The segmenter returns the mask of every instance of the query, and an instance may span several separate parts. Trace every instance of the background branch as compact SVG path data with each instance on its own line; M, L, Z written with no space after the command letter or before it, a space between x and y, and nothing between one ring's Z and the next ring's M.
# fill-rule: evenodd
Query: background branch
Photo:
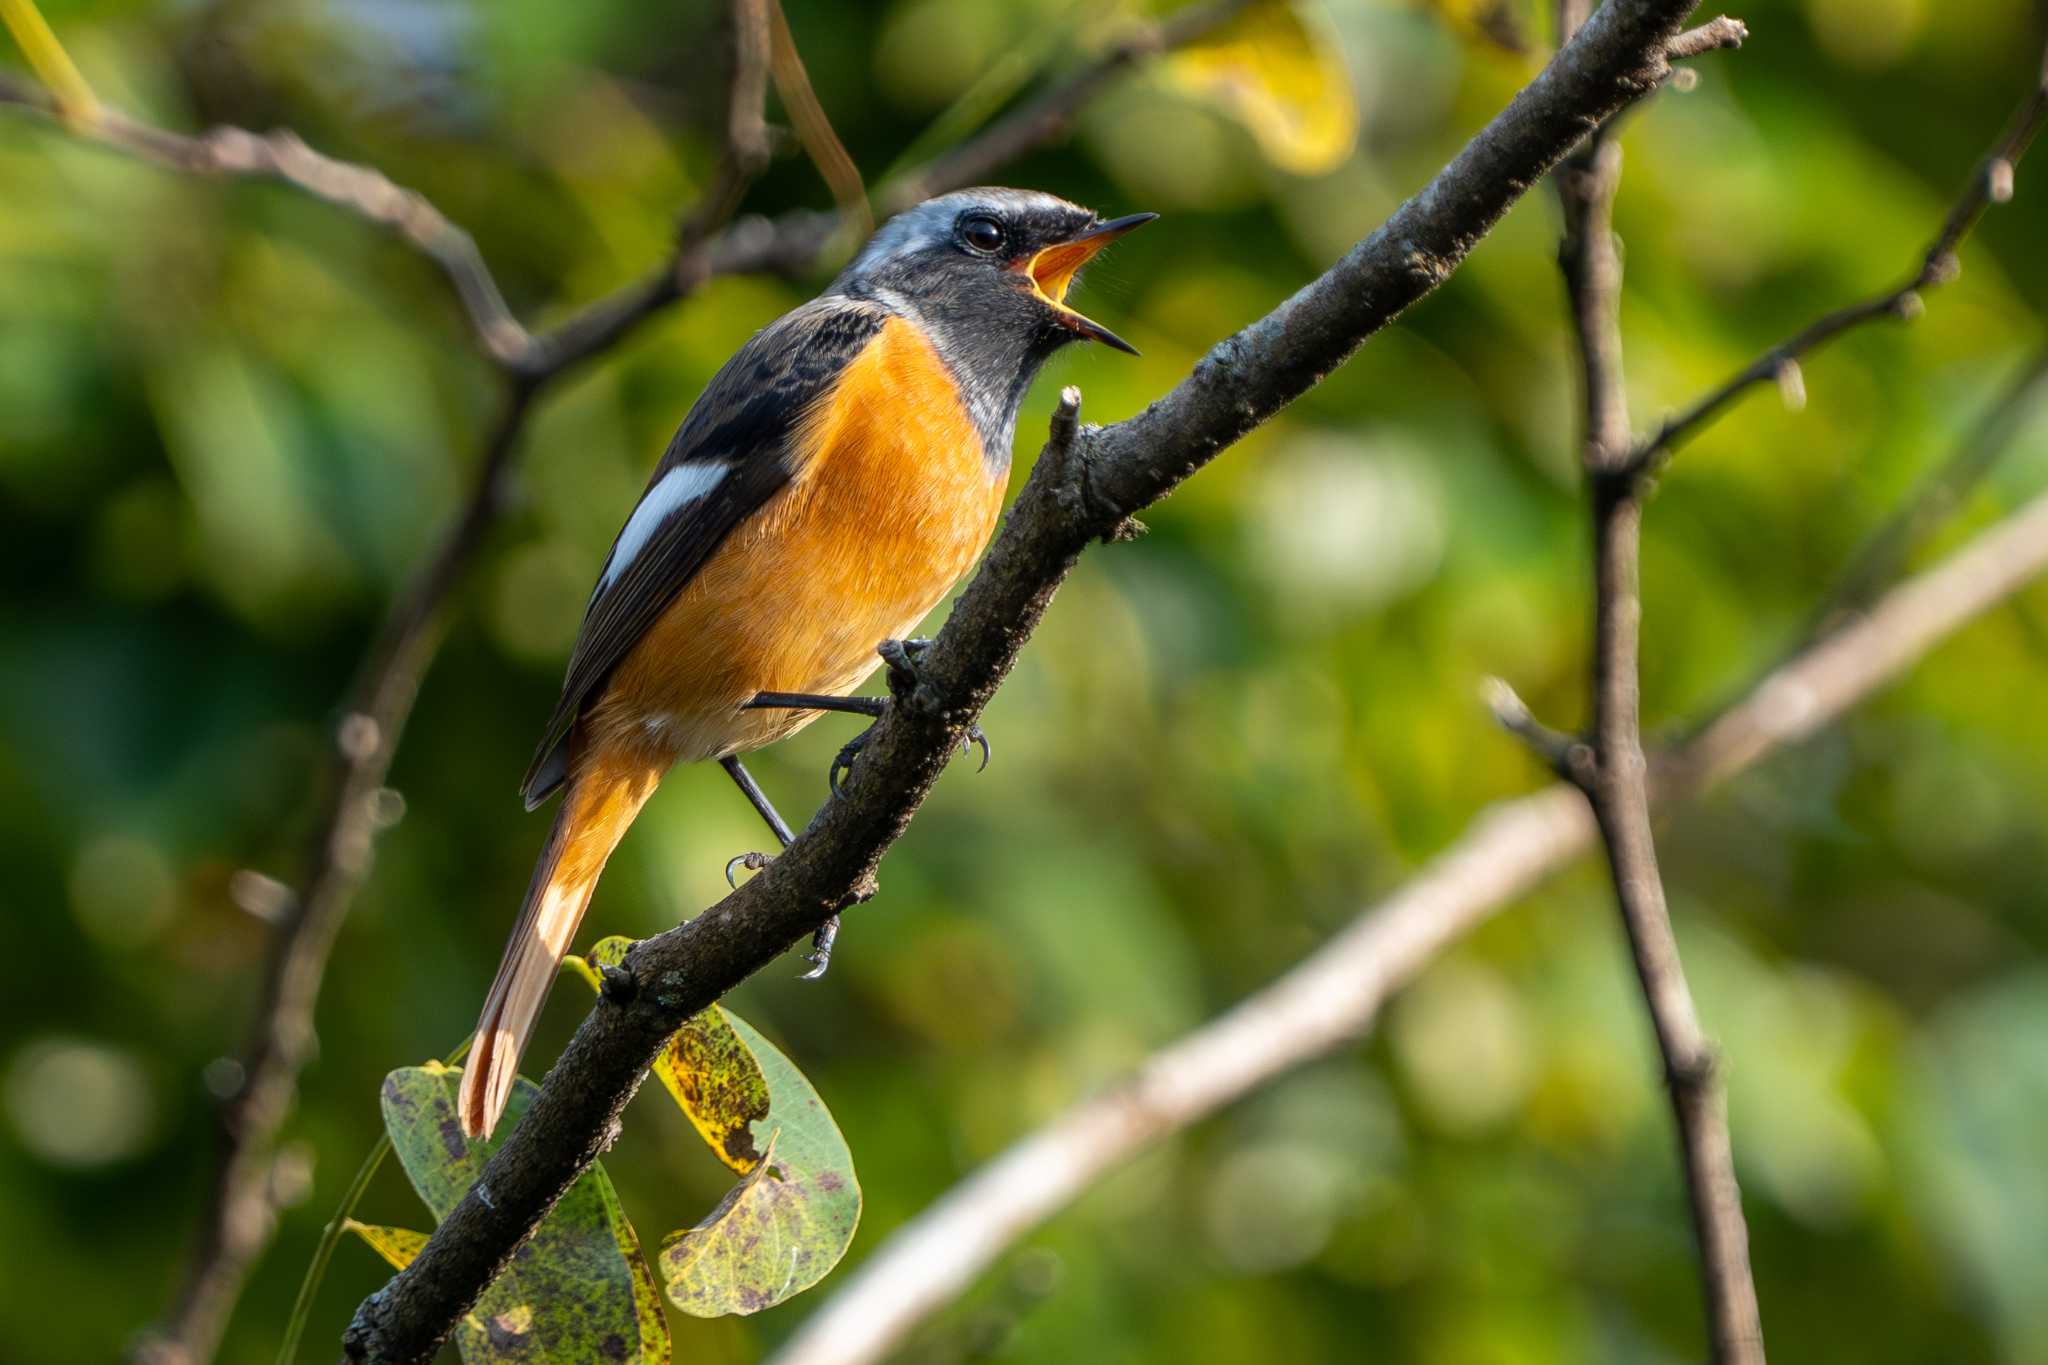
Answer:
M1652 473L1703 426L1751 388L1769 381L1798 387L1798 363L1802 357L1850 330L1885 317L1911 321L1923 309L1921 294L1953 279L1959 267L1954 253L1990 205L2005 202L2012 194L2015 168L2048 118L2048 54L2044 54L2036 84L2022 100L2003 135L1980 161L1911 276L1893 288L1826 315L1769 350L1675 416L1670 417L1634 451L1630 464L1632 474Z
M674 251L659 268L538 335L518 322L471 236L420 195L370 167L325 156L287 129L261 134L225 125L194 137L141 123L93 101L61 110L47 92L0 72L0 106L54 119L82 138L168 168L191 174L276 180L392 231L439 268L465 312L482 355L505 376L505 392L476 462L471 491L369 646L347 697L320 784L321 805L299 889L285 897L271 946L258 1012L242 1055L242 1082L218 1112L219 1152L192 1257L163 1324L136 1345L136 1359L165 1365L210 1359L252 1263L267 1244L275 1218L269 1193L276 1138L293 1105L297 1075L313 1044L313 1013L328 956L354 896L368 875L376 824L372 816L422 679L439 645L443 604L463 580L502 512L526 421L543 392L576 367L607 352L644 322L716 276L745 273L796 274L813 268L843 218L805 211L729 224L751 182L767 167L770 143L762 112L772 58L771 0L733 0L725 144L711 182L679 228ZM1218 5L1198 23L1185 14L1158 25L1145 45L1116 49L1030 107L1070 115L1140 56L1196 40L1236 5ZM1027 129L1005 120L959 150L954 174L982 175L1066 129L1065 120L1042 117ZM821 109L811 109L812 137L839 146ZM962 183L935 174L924 185L932 194ZM785 32L785 65L802 63ZM863 218L865 201L843 207Z
M1593 133L1554 175L1565 220L1560 256L1582 381L1583 463L1594 531L1590 760L1565 770L1584 791L1601 832L1616 896L1662 1063L1676 1125L1699 1260L1711 1355L1720 1365L1763 1365L1763 1336L1727 1119L1725 1091L1686 978L1660 875L1651 823L1648 779L1640 727L1640 539L1647 482L1632 466L1632 439L1627 411L1619 317L1622 269L1611 217L1621 169L1621 146L1603 129ZM1585 19L1589 0L1563 0L1559 7L1560 33L1569 34Z
M407 1269L361 1305L344 1343L354 1358L399 1361L425 1358L578 1174L607 1146L651 1059L673 1029L841 909L872 893L879 859L907 825L970 724L1002 681L1068 570L1091 540L1107 535L1322 378L1377 330L1446 278L1505 211L1588 131L1665 79L1667 45L1692 7L1690 0L1613 0L1428 186L1321 276L1264 318L1217 345L1186 380L1142 414L1107 429L1083 429L1047 448L984 563L920 665L921 683L873 729L845 800L832 801L770 868L687 924L637 945L624 964L641 986L629 999L603 1001L585 1020L526 1115L473 1188Z
M1485 691L1495 717L1539 752L1567 781L1492 809L1397 893L1361 914L1350 928L1280 979L1223 1016L1153 1054L1129 1081L1077 1105L976 1172L895 1233L847 1278L774 1358L775 1365L864 1365L900 1346L917 1325L959 1297L997 1257L1127 1159L1281 1075L1368 1032L1382 1004L1444 948L1590 848L1598 826L1576 788L1585 780L1585 742L1539 723L1507 684L1492 680ZM2048 496L2041 496L1826 639L1816 624L1786 660L1753 681L1679 750L1658 756L1648 788L1661 805L1685 799L1816 731L1912 664L1938 641L2048 570ZM1985 473L2016 434L2041 375L2038 357L1992 408L1962 447L1858 552L1822 602L1864 605L1967 485ZM1596 138L1557 173L1569 225L1561 257L1573 297L1601 279L1619 287L1605 205L1584 195L1611 191L1619 168L1614 151ZM1616 450L1628 450L1620 384L1618 335L1597 291L1573 315L1586 352L1587 409ZM1840 612L1816 610L1815 619L1842 625Z
M996 1258L1122 1163L1270 1081L1367 1034L1387 1000L1454 942L1591 849L1598 827L1576 786L1560 782L1490 808L1398 890L1363 911L1346 929L1277 980L1220 1016L1152 1054L1127 1080L1074 1106L982 1167L896 1231L850 1274L773 1358L773 1365L861 1365L884 1358L923 1321L959 1297ZM1757 680L1741 698L1707 722L1698 737L1656 765L1653 791L1660 807L1684 801L1815 732L1905 671L1938 642L2048 571L2048 494L1978 535L1948 559L1884 596L1869 614Z

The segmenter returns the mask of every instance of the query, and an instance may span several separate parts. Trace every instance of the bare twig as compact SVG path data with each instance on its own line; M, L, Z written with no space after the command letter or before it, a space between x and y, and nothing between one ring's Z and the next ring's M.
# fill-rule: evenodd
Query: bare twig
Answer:
M873 230L873 218L861 174L840 140L817 97L779 1L767 0L771 38L771 68L776 88L804 149L828 186L842 215L863 238Z
M863 1365L885 1358L917 1325L956 1299L1004 1252L1122 1163L1271 1081L1370 1032L1385 1001L1456 941L1589 851L1598 831L1588 806L1572 784L1561 782L1490 808L1398 890L1368 908L1315 953L1231 1010L1155 1052L1126 1080L1070 1108L969 1176L883 1242L791 1336L771 1365ZM1658 765L1654 791L1660 808L1688 799L1816 731L1913 666L1932 647L2048 570L2048 494L1979 535L1951 557L1883 597L1868 615L1759 679L1691 742Z
M470 235L445 217L424 196L400 186L373 168L331 158L312 149L288 129L260 135L238 128L221 126L195 138L143 124L102 105L93 120L73 126L74 133L137 157L190 174L276 179L394 232L435 263L450 282L485 353L500 365L517 366L530 348L532 338L512 314ZM46 93L0 74L0 103L52 115L56 107Z
M1651 827L1648 769L1641 743L1639 700L1640 536L1645 483L1629 469L1633 444L1626 405L1619 317L1622 271L1610 217L1620 175L1621 146L1597 130L1554 175L1565 221L1560 257L1582 377L1583 454L1594 532L1594 611L1590 761L1563 770L1583 789L1600 829L1621 913L1667 1080L1679 1140L1700 1266L1712 1359L1719 1365L1764 1365L1763 1336L1716 1055L1700 1023L1670 920ZM1562 0L1559 31L1570 34L1584 18L1584 0Z
M1649 475L1715 416L1751 388L1769 381L1788 385L1797 392L1799 359L1853 328L1880 319L1912 320L1923 310L1922 293L1952 280L1959 270L1955 252L1989 207L2006 201L2012 194L2015 168L2048 118L2048 54L2044 54L2036 84L2021 102L2003 134L1977 166L1911 276L1893 288L1826 315L1774 347L1676 415L1666 418L1658 430L1635 448L1628 467L1633 476Z
M507 1142L407 1269L361 1305L344 1341L352 1358L405 1362L424 1358L613 1134L654 1053L678 1025L872 888L879 861L913 816L1080 554L1318 382L1372 334L1444 280L1507 209L1590 129L1658 85L1670 70L1664 54L1692 0L1610 0L1553 62L1420 193L1322 275L1262 319L1218 344L1187 379L1141 414L1106 429L1080 428L1065 458L1041 460L977 575L919 665L920 684L876 723L844 799L832 801L767 870L686 924L635 946L624 964L641 988L601 1002L586 1020Z
M1510 684L1496 676L1482 681L1481 696L1496 723L1518 738L1558 776L1580 786L1591 779L1592 750L1583 737L1553 728L1540 721Z
M1677 35L1667 46L1667 59L1675 62L1699 57L1714 51L1739 48L1748 36L1747 27L1740 21L1723 15L1713 20Z

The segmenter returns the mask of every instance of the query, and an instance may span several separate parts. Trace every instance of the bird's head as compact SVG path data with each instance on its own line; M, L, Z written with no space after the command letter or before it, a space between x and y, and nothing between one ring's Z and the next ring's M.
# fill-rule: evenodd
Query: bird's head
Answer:
M1081 269L1109 243L1158 216L1142 212L1106 221L1094 212L1047 193L1004 188L978 188L955 192L922 202L884 223L840 277L839 288L909 305L929 326L951 332L974 327L1022 333L1031 350L1048 352L1071 340L1093 339L1134 355L1136 350L1105 327L1070 307L1065 300Z

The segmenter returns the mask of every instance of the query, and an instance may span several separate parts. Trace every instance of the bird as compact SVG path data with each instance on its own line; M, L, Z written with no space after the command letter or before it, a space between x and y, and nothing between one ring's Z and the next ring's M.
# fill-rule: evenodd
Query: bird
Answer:
M1069 342L1094 341L1136 355L1131 345L1065 302L1079 272L1103 247L1158 216L1144 212L1110 219L1044 191L978 187L929 198L886 221L820 295L757 331L716 374L685 416L603 563L570 656L561 693L520 789L530 811L559 791L561 799L480 1017L457 1106L465 1134L487 1138L505 1111L523 1049L608 859L663 776L676 764L717 760L785 847L793 837L738 757L787 737L829 710L879 716L881 700L850 696L880 664L915 669L905 638L979 560L1000 516L1020 402L1045 361ZM816 974L829 958L836 920L820 930L812 956ZM853 760L854 743L835 761L830 786Z

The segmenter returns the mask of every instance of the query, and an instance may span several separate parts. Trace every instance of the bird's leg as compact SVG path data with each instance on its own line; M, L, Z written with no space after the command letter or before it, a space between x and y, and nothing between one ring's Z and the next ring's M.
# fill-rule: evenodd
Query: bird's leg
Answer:
M793 842L794 835L757 783L735 756L726 756L718 761L774 833L783 849ZM812 952L806 956L812 968L801 979L815 979L823 975L829 965L832 946L839 930L839 921L836 915L815 931ZM754 871L764 869L772 857L754 850L731 859L725 867L729 885L735 884L734 868L740 865Z
M764 691L742 705L742 709L807 709L864 715L879 720L889 702L881 698ZM892 640L883 640L876 649L887 665L887 681L892 697L899 705L919 684L915 660L931 643L928 639ZM870 738L872 724L841 747L828 769L828 785L834 797L843 797L842 780ZM970 725L963 736L963 746L978 745L982 753L978 771L986 768L991 753L987 739L978 725Z
M763 691L742 705L742 709L786 709L817 710L862 715L878 720L888 704L885 698L853 697L818 694ZM835 756L828 770L828 786L834 798L842 796L841 775L850 771L854 757L865 744L868 731L864 730L846 743Z

